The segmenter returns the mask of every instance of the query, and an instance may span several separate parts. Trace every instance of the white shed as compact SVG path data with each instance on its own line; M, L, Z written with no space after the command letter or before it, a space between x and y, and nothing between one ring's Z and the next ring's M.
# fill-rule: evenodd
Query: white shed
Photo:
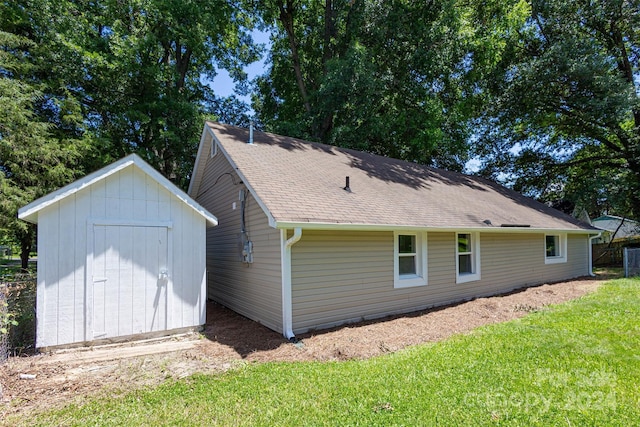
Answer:
M38 224L37 315L36 346L40 348L107 340L138 335L166 334L205 324L206 305L206 226L217 226L217 219L187 195L136 155L133 154L33 202L19 210L18 218Z

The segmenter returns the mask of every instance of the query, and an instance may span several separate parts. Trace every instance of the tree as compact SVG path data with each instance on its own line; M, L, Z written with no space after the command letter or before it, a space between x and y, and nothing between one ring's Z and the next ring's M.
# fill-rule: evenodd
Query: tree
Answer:
M474 50L473 38L474 30L469 21L471 6L456 0L437 2L409 1L376 2L363 0L318 2L287 0L266 1L265 20L275 26L272 39L271 66L269 73L258 80L258 99L254 106L260 119L268 130L393 157L460 170L466 162L468 149L466 142L470 134L469 119L478 107L472 79L476 64L472 64L470 53ZM485 64L479 61L477 68Z
M77 170L73 168L82 152L82 141L56 137L52 124L43 121L35 114L36 104L41 103L43 99L43 94L20 78L31 74L32 67L28 60L30 48L34 47L33 43L26 39L0 30L0 227L9 230L15 240L21 244L21 264L23 269L27 268L29 255L36 231L33 226L17 219L17 210L22 206L73 179Z
M640 2L636 0L579 1L557 0L533 0L527 21L516 32L512 32L510 42L513 46L509 55L502 58L491 84L484 85L483 89L492 96L492 105L479 123L478 153L485 157L484 174L509 179L517 189L554 203L561 199L569 200L576 207L597 216L604 210L612 210L620 215L640 218Z
M246 79L241 66L256 59L259 51L247 31L253 26L251 15L246 12L241 1L106 0L95 2L58 2L51 6L57 8L57 39L50 44L51 49L65 57L67 64L61 66L73 77L66 87L79 93L88 129L102 145L101 151L110 154L106 161L121 157L131 152L137 152L167 177L181 186L186 186L192 168L202 122L207 115L206 101L214 96L204 80L215 78L216 66L228 69L233 77L239 80Z

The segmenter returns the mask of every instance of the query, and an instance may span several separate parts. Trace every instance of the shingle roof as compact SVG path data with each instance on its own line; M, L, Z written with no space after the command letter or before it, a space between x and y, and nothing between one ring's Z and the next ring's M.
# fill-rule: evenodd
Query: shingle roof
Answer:
M248 144L249 130L211 122L206 122L203 140L208 126L222 150L277 226L284 227L294 224L309 225L321 225L368 226L384 228L403 227L457 229L496 228L522 226L533 229L580 230L593 230L593 228L567 215L488 180L361 152L255 131L253 144ZM196 163L190 194L195 197L201 174ZM344 189L347 175L349 177L351 193Z

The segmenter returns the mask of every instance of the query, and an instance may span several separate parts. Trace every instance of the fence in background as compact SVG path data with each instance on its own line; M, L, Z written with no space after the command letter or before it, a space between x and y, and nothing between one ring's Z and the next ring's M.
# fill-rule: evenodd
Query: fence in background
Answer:
M8 318L8 306L6 296L6 287L4 283L0 283L0 363L5 361L7 358L9 353L8 346L8 326L7 322Z
M4 361L11 355L17 355L27 353L32 353L35 349L35 335L36 315L35 311L36 295L36 283L35 274L29 273L18 273L0 277L0 329L7 331L0 334L0 362Z
M624 266L625 277L640 276L640 248L625 248L624 253L623 268Z

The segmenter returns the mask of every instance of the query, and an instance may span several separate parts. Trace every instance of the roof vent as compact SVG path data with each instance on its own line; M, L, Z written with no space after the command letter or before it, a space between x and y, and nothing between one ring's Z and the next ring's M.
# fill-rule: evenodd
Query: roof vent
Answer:
M509 228L528 228L531 226L528 224L501 224L500 227Z
M487 225L492 225L492 224L491 220L487 219L486 219L482 222Z
M248 144L252 144L254 143L253 132L254 130L253 121L250 121L249 128L249 137Z
M346 176L345 187L343 189L348 192L350 193L351 192L350 185L350 180L349 176Z

